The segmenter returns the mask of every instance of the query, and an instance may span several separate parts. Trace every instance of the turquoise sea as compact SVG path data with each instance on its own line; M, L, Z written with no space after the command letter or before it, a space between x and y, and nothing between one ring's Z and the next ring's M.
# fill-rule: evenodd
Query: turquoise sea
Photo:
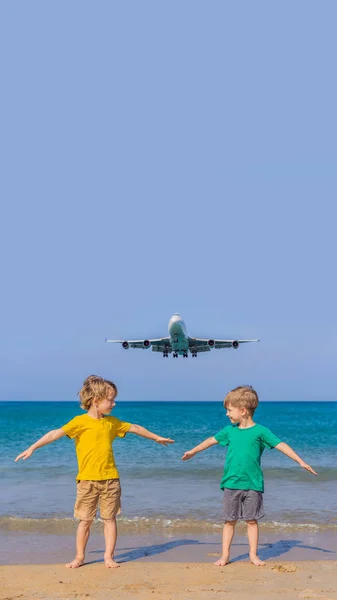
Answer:
M140 424L157 433L175 439L175 445L164 447L131 434L114 442L114 450L123 490L123 511L120 519L122 527L143 530L151 529L188 530L195 529L209 531L221 526L222 493L219 486L227 451L218 445L183 463L180 458L184 452L229 424L221 402L126 402L120 401L112 413L121 419ZM0 402L0 432L1 478L0 529L48 531L57 533L66 532L74 527L73 514L77 467L73 441L64 438L35 452L30 459L14 464L14 457L48 431L61 426L82 411L76 402ZM314 477L276 450L265 450L262 460L265 477L265 505L266 515L263 526L276 529L293 528L337 529L336 461L337 457L337 403L313 402L262 402L256 412L255 420L271 429L318 471L318 477Z

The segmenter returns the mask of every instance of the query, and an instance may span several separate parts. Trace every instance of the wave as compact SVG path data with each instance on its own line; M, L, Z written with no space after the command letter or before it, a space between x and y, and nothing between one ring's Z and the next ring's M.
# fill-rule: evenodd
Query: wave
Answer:
M128 518L123 516L118 518L118 526L119 532L123 534L154 533L154 531L162 533L166 532L197 533L215 533L221 531L223 525L221 521L215 522L200 519L178 518L169 519L162 516L154 517L138 517ZM70 517L26 518L14 516L4 516L0 518L0 531L34 532L35 533L61 535L72 535L76 530L78 521L74 518ZM303 523L274 521L260 522L260 527L266 531L282 531L286 530L297 531L337 531L337 523L323 523L311 522ZM103 523L101 519L96 519L93 524L92 528L93 532L101 530ZM238 523L238 529L245 529L244 523Z

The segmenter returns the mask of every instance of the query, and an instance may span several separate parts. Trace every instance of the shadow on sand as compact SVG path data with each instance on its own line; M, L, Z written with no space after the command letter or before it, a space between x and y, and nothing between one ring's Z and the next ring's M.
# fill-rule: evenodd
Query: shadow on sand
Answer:
M164 553L173 549L183 546L216 546L220 548L220 544L211 542L202 542L196 539L181 539L160 544L145 546L122 548L118 550L115 558L117 562L122 563L134 561L145 557L149 557ZM303 544L301 540L279 540L274 543L263 543L259 545L259 555L262 560L266 560L274 558L278 558L287 553L294 548L314 550L319 552L335 554L334 551L325 549L320 547L310 546ZM249 560L249 554L247 552L231 558L231 563ZM86 564L91 564L99 562L103 562L103 558L86 562ZM105 550L94 550L89 554L103 554ZM238 546L247 546L247 544L237 543L232 545L233 549Z
M304 545L301 540L293 540L279 540L275 543L271 543L259 544L259 549L258 554L261 560L266 560L279 557L288 552L293 548L304 549L308 549L318 551L324 553L335 553L334 551L312 546ZM245 553L238 556L231 560L232 563L240 561L249 559L249 554Z
M145 546L119 549L115 556L115 560L120 563L133 561L145 557L157 555L178 547L186 545L202 545L198 540L182 539L183 540L178 540L161 544ZM91 564L97 562L103 562L103 559L87 562L85 564ZM103 554L103 550L90 551L90 554L98 553Z

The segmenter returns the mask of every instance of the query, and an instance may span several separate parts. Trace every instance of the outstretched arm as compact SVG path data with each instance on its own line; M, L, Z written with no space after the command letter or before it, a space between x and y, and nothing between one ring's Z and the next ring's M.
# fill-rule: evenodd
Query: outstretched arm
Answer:
M60 429L52 430L46 434L27 449L16 457L15 462L21 459L25 460L31 456L35 450L48 444L66 435L63 429L61 427Z
M197 453L202 451L214 445L218 444L217 440L213 437L210 437L205 440L197 446L189 451L185 452L185 453L182 458L182 460L187 460L191 458Z
M313 475L317 475L317 473L313 470L311 466L304 462L295 452L290 446L283 442L282 442L277 445L274 447L296 462L303 468L307 470L313 474Z
M169 444L175 443L173 439L167 438L162 437L148 430L141 426L133 423L128 431L129 433L133 433L140 436L141 437L155 441L155 442L166 446Z

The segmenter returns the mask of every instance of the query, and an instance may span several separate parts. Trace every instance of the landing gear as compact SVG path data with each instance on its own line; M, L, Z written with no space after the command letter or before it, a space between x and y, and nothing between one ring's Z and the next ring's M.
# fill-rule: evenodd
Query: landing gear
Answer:
M195 357L197 357L197 351L192 351L192 355L193 359Z
M187 358L188 357L188 353L186 351L183 355L184 358Z
M173 354L173 358L178 358L178 354L174 352Z
M163 357L168 357L168 353L165 349L163 352Z

